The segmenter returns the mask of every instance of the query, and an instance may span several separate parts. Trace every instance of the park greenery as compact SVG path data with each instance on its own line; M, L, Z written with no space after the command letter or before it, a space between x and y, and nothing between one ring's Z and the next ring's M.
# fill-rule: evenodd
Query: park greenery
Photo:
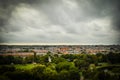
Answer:
M120 80L120 53L115 53L111 52L107 54L103 54L99 53L95 55L96 54L60 54L62 53L57 54L53 54L49 52L47 53L49 54L42 56L38 55L37 56L35 52L33 56L22 57L18 56L0 56L0 80Z

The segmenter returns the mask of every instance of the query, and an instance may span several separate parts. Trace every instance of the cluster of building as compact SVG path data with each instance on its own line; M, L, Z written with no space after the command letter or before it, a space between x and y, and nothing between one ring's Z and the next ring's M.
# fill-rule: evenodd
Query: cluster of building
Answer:
M112 51L113 52L120 52L120 45L0 45L0 55L21 55L25 56L29 55L33 55L34 51L37 55L44 55L48 53L49 52L55 54L60 54L58 53L67 54L82 54L80 53L89 54L103 53L107 53Z

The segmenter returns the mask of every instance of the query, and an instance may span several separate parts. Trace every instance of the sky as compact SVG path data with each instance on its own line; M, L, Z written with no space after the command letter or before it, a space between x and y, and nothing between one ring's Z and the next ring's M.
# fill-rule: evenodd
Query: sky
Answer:
M70 43L75 44L73 43L84 44L120 44L120 0L0 0L0 43Z

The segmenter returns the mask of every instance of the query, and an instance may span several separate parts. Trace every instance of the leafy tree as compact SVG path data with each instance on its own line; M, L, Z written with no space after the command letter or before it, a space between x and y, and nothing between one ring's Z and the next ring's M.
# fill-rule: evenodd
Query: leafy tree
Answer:
M31 73L27 71L16 71L12 72L5 72L4 75L6 76L11 80L33 80Z
M75 66L79 68L80 69L84 69L82 68L86 69L89 65L89 63L84 60L75 59L74 62Z
M43 80L44 79L44 75L43 72L46 68L46 66L44 65L40 65L35 67L30 71L32 71L34 80Z
M61 70L59 74L58 80L70 80L70 74L68 70Z
M34 61L34 57L32 56L27 56L29 57L25 57L25 60L24 58L23 63L32 63Z
M6 72L11 72L15 71L15 67L13 66L8 66L2 65L4 66L0 66L0 74L4 74Z
M44 71L45 72L43 72L45 76L45 80L57 80L57 75L58 75L56 70L50 69L52 68L47 67Z
M0 65L1 65L5 64L4 56L0 56Z
M66 59L67 59L67 60L72 62L76 57L76 55L71 54L68 54L60 56L64 58Z
M120 63L120 59L118 58L120 58L120 54L118 53L109 52L111 53L107 54L107 58L109 61L110 62L113 64Z
M61 70L69 70L73 67L75 67L74 64L75 63L69 62L61 62L56 65L56 69L59 73Z
M69 72L70 76L70 80L80 80L80 77L78 68L74 67L70 69Z
M1 75L0 76L0 80L10 80L7 76Z
M34 62L36 62L36 52L34 52Z
M44 55L46 56L41 56L39 59L40 63L43 64L47 64L48 62L48 55Z
M52 62L57 64L61 62L67 61L67 60L61 57L54 57L52 60Z

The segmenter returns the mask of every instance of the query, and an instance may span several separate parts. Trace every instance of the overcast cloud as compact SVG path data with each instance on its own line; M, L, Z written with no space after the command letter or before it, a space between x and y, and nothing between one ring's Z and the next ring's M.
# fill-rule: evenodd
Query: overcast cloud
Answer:
M0 43L70 43L89 44L120 44L120 0L0 0Z

